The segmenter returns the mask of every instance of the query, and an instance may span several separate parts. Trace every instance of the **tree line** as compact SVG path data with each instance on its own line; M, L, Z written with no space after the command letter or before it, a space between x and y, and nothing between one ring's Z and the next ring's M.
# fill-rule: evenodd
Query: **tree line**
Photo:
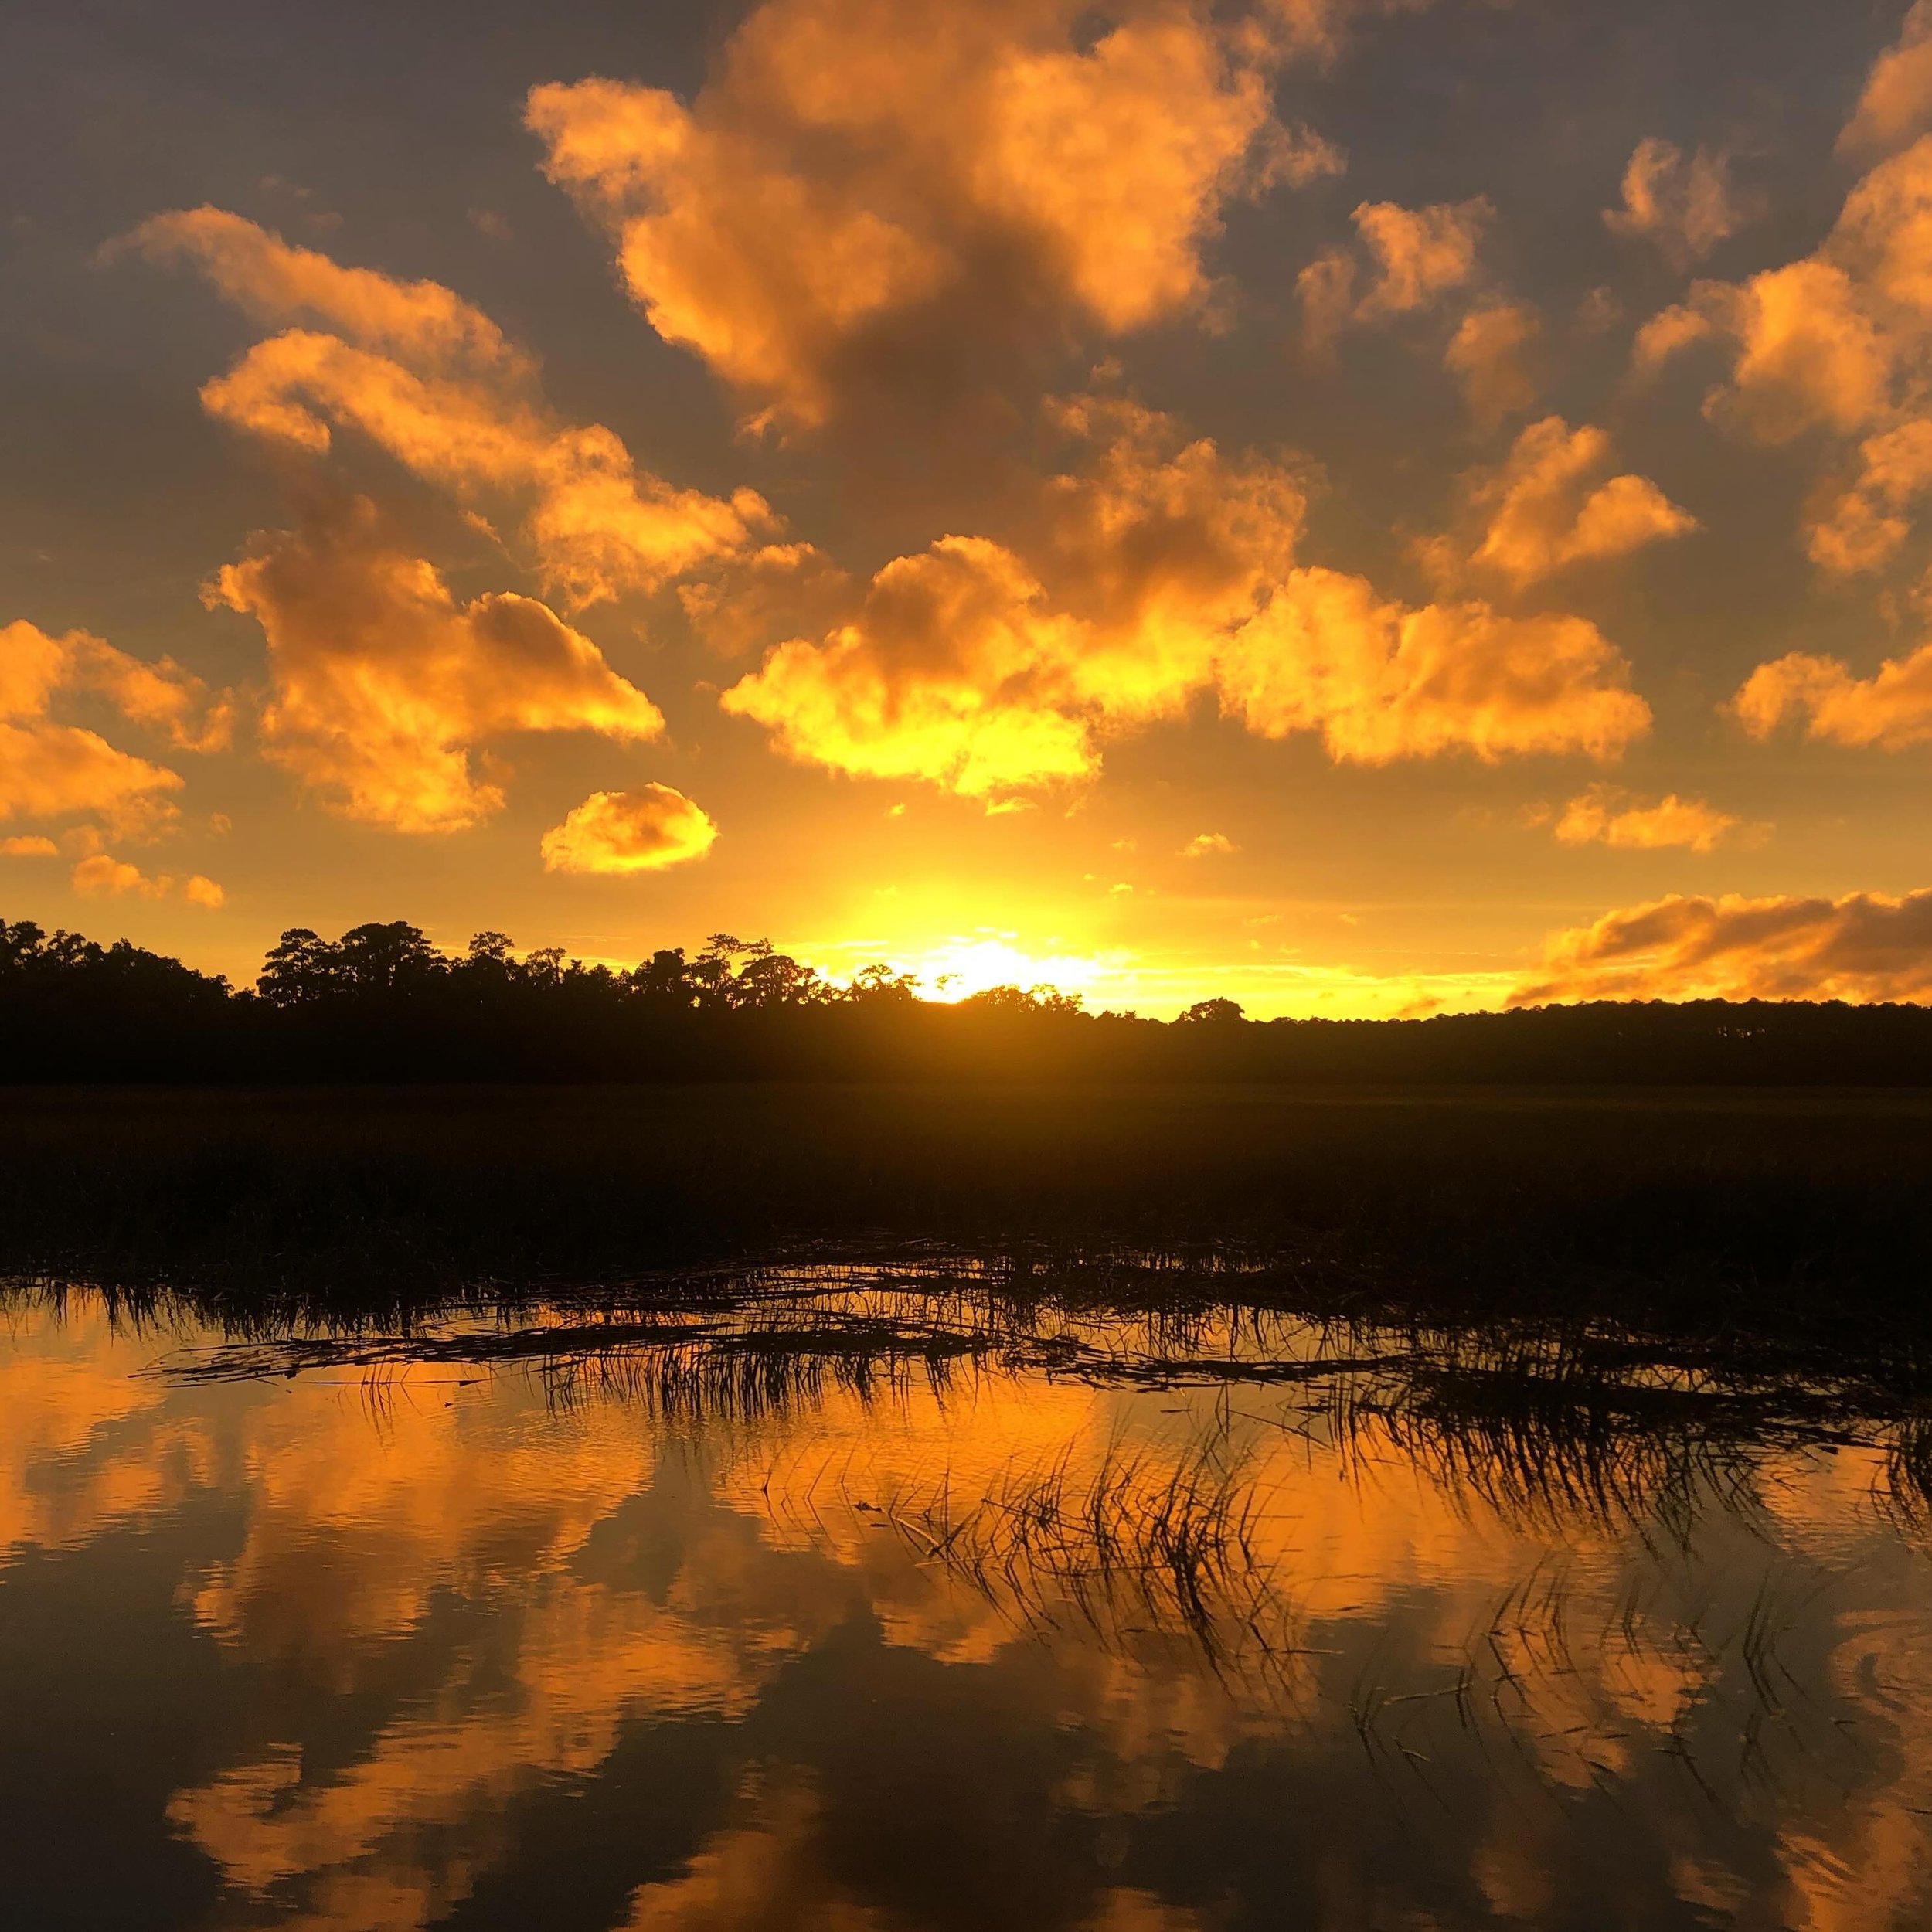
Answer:
M331 940L302 927L284 932L250 989L139 947L0 920L0 1079L19 1081L625 1081L782 1079L1131 1079L1316 1083L1932 1085L1932 1008L1834 1002L1609 1002L1395 1020L1248 1019L1233 1000L1206 999L1167 1022L1130 1013L1087 1012L1081 998L1049 988L998 987L951 1003L922 998L915 978L875 964L840 984L764 941L715 934L695 954L666 948L624 971L544 948L520 954L502 933L481 932L453 957L406 921L361 924Z

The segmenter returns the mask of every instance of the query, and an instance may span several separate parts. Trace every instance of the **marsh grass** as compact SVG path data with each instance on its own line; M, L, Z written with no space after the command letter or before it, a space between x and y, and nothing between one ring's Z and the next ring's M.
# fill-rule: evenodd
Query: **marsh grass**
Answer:
M233 1091L13 1090L0 1114L0 1272L192 1287L242 1306L282 1297L381 1313L464 1287L614 1286L801 1252L893 1255L923 1242L999 1257L1017 1289L1025 1268L1103 1273L1120 1253L1165 1255L1191 1284L1214 1272L1267 1273L1284 1292L1341 1311L1423 1297L1458 1316L1611 1302L1615 1312L1709 1326L1773 1301L1817 1333L1883 1315L1932 1324L1924 1272L1932 1248L1932 1094L1392 1091L1190 1088L791 1087Z
M836 1396L892 1416L913 1403L966 1403L981 1380L1067 1379L1141 1396L1135 1432L1014 1454L981 1481L850 1450L814 1475L808 1497L895 1541L906 1563L979 1598L1016 1632L1094 1647L1150 1668L1201 1669L1243 1705L1345 1719L1379 1779L1433 1808L1459 1802L1458 1766L1479 1763L1529 1804L1560 1790L1624 1792L1641 1757L1665 1757L1697 1803L1731 1812L1789 1781L1845 1770L1844 1709L1788 1660L1821 1582L1762 1534L1772 1490L1798 1460L1862 1445L1878 1452L1874 1501L1908 1536L1932 1533L1932 1416L1910 1352L1806 1354L1777 1335L1691 1342L1592 1318L1454 1321L1297 1308L1277 1277L1238 1263L1191 1278L1162 1257L1119 1255L1069 1271L928 1249L903 1261L808 1262L652 1279L628 1293L471 1294L411 1305L406 1325L332 1305L231 1323L222 1340L179 1341L229 1304L179 1290L119 1291L110 1308L156 1344L149 1375L178 1385L304 1376L352 1383L376 1422L423 1377L440 1383L527 1376L559 1410L617 1403L691 1445L773 1438L811 1458L815 1409ZM1282 1451L1367 1483L1386 1470L1419 1473L1454 1510L1487 1513L1549 1551L1447 1653L1413 1654L1333 1616L1316 1618L1270 1526ZM1633 1721L1618 1685L1662 1675L1689 1687L1668 1721ZM1641 1556L1615 1595L1562 1553L1591 1539ZM1714 1532L1734 1546L1719 1571L1692 1553ZM61 1289L19 1284L15 1303L59 1301Z

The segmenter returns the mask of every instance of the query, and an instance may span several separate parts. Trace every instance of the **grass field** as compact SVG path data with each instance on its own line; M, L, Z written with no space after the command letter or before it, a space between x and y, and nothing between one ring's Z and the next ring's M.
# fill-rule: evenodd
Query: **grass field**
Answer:
M631 1280L658 1270L754 1259L815 1243L830 1253L882 1253L932 1242L1062 1269L1123 1253L1162 1255L1205 1267L1236 1259L1316 1298L1573 1307L1607 1297L1649 1318L1719 1321L1772 1306L1808 1323L1919 1313L1932 1239L1932 1093L1901 1092L1361 1090L1149 1087L971 1089L794 1085L624 1088L199 1090L12 1088L0 1110L0 1272L359 1301L440 1293L466 1284Z

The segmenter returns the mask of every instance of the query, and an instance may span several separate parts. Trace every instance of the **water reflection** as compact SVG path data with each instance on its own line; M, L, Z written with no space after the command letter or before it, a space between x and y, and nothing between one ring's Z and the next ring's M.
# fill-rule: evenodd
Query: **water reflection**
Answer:
M1920 1537L1911 1392L1744 1366L1729 1376L1607 1338L1340 1330L1277 1309L1068 1301L843 1271L643 1302L474 1306L354 1332L212 1327L187 1306L16 1294L0 1335L0 1861L14 1922L36 1926L736 1927L1889 1927L1925 1921L1932 1795L1932 1578Z

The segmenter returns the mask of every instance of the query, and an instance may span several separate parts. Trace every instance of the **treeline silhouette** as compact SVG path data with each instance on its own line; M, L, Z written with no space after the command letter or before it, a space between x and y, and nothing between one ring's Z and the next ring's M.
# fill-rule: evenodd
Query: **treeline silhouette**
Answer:
M1932 1085L1932 1008L1791 1002L1609 1002L1394 1020L1247 1019L1232 1000L1205 1000L1171 1022L1084 1009L1081 998L1047 988L998 987L951 1004L920 998L917 981L880 964L839 985L767 943L716 934L694 955L668 948L625 971L543 949L519 956L505 934L485 931L452 958L406 921L362 924L331 941L305 928L285 931L249 990L139 947L0 920L0 1078L22 1082L328 1083L986 1079L1228 1080L1315 1083Z

